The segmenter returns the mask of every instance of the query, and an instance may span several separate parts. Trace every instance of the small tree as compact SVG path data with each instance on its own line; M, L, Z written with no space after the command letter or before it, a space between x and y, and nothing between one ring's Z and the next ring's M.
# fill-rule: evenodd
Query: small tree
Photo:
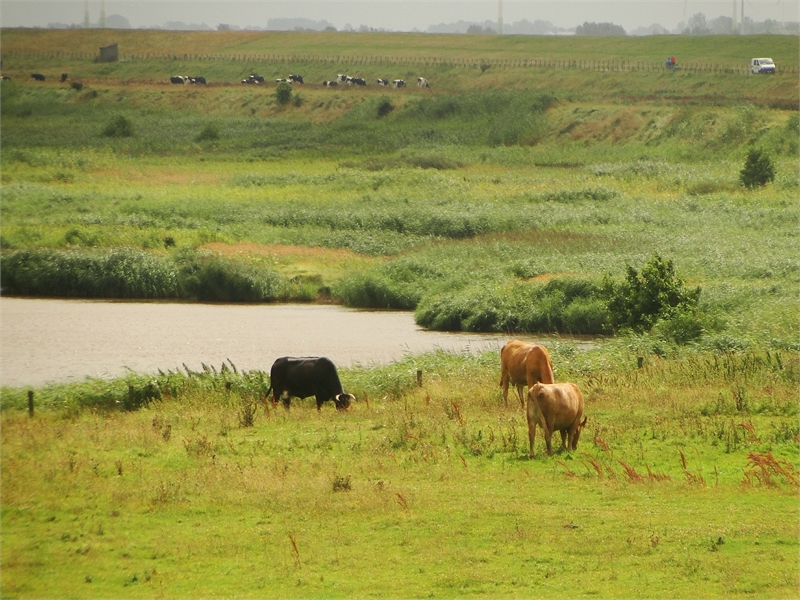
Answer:
M126 117L119 115L111 120L103 131L103 134L108 137L129 137L133 135L133 130L131 122Z
M761 149L753 148L749 150L744 167L740 172L740 182L748 189L752 189L765 186L769 182L774 181L775 175L775 170L772 161L767 153Z
M276 99L279 105L284 106L290 102L292 98L292 87L287 83L280 83L277 87L275 93Z
M656 253L639 274L633 267L628 265L626 279L622 284L614 285L610 280L606 281L605 287L608 298L608 307L614 327L629 328L638 332L650 330L660 319L671 319L679 314L695 310L701 291L699 287L693 290L686 290L682 280L677 276L672 261L665 261Z

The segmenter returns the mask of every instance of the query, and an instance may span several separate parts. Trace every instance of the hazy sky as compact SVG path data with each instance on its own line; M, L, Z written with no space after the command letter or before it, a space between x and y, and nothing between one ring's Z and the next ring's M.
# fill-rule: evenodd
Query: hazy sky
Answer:
M295 0L288 2L265 0L218 0L214 1L174 0L151 0L129 1L105 0L106 16L117 14L124 16L134 28L160 26L169 21L202 24L215 28L221 23L246 27L266 27L269 19L303 17L317 21L326 20L341 30L348 24L357 29L362 25L398 31L425 30L431 25L456 22L460 20L475 22L496 21L498 17L498 1L440 0L411 1L383 0ZM538 19L549 21L558 27L571 28L586 22L612 22L629 30L658 23L670 30L700 11L710 20L719 16L733 16L734 5L738 16L743 2L745 16L759 22L768 19L780 21L800 21L798 0L727 0L720 2L637 0L610 1L604 0L519 1L503 0L503 22L508 24L525 19L532 22ZM0 24L4 27L47 27L49 23L83 24L86 0L0 0ZM101 0L88 0L90 21L98 23L101 11Z

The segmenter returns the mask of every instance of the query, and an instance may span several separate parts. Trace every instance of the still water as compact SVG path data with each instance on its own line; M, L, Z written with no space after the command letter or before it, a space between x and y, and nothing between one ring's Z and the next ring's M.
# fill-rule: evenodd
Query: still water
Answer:
M285 355L329 356L339 366L385 364L403 357L435 349L476 353L500 348L509 336L485 334L457 334L425 331L415 324L411 313L396 311L366 311L319 305L233 305L0 298L0 385L19 387L80 380L88 377L114 378L130 371L146 373L182 368L183 363L193 370L201 370L201 363L217 367L229 359L240 370L268 370L275 359Z

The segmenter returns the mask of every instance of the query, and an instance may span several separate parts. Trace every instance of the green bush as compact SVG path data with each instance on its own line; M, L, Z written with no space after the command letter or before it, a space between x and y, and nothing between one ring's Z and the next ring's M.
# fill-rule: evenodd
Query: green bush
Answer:
M199 257L195 255L187 259L183 258L179 273L179 281L181 297L211 302L261 302L288 299L288 284L278 273L246 263L214 256L208 257Z
M659 319L669 320L681 313L695 311L701 291L699 287L693 290L686 290L682 280L677 276L672 260L665 261L656 253L639 274L633 267L628 266L625 281L620 284L615 284L608 279L605 283L605 293L608 299L608 308L613 326L617 328L630 329L636 332L649 331Z
M131 137L133 134L133 129L132 124L129 119L122 115L118 115L111 120L106 126L102 134L107 137Z
M389 99L382 99L379 103L377 109L377 114L378 118L382 118L388 115L394 110L394 106Z
M220 136L219 129L215 124L212 123L205 126L205 127L198 135L195 139L197 142L218 140Z
M426 295L420 301L415 312L415 321L428 329L451 331L500 332L557 332L575 334L600 334L609 332L609 314L599 286L587 280L566 278L552 280L545 284L528 282L518 283L508 287L500 285L492 287L473 285Z
M276 100L279 105L283 106L287 105L291 101L293 92L292 88L289 84L284 82L279 84L276 88L275 94Z
M740 172L740 182L748 189L753 189L757 187L762 187L775 180L775 169L771 159L765 151L755 148L749 150L743 169Z

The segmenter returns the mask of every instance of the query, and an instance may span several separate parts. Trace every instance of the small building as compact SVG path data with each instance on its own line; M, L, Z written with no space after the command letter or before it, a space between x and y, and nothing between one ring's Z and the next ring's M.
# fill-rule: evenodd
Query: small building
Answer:
M100 47L100 56L99 58L100 62L114 62L119 60L118 55L118 45L119 44L115 43L105 47Z

